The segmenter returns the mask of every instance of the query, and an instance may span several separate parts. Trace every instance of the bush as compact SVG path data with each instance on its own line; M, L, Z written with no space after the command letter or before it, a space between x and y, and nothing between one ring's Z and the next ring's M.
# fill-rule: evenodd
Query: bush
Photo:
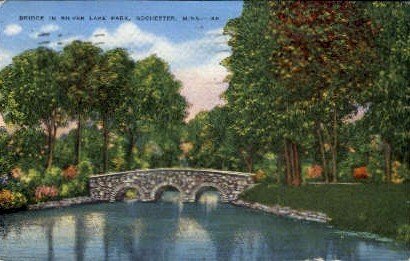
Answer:
M253 177L254 182L259 183L264 182L267 177L266 173L264 171L260 170L259 169Z
M410 243L410 225L408 224L404 224L406 225L401 225L398 229L398 233L397 239L406 243Z
M73 197L81 195L80 186L78 182L79 181L71 181L71 182L64 184L61 187L60 196L64 198L71 197Z
M69 166L62 171L62 175L65 180L70 180L74 179L77 175L77 168L75 166L71 165Z
M363 167L356 168L354 169L353 174L354 178L358 180L363 179L368 179L370 175L369 174L367 171L367 170L366 166L361 166Z
M259 181L256 182L280 183L280 178L278 169L277 164L277 158L276 154L272 153L268 153L264 154L260 162L255 166L257 170L255 178Z
M44 186L37 187L35 191L35 198L37 202L39 202L51 200L57 197L58 195L58 189L54 186L46 186L42 185Z
M41 184L48 186L54 186L58 187L61 185L62 179L62 173L61 169L56 167L53 167L48 170L47 169L42 180Z
M26 205L27 204L27 200L25 196L21 193L17 192L13 192L9 190L0 190L0 209L4 210L20 208Z
M30 190L34 191L37 186L41 185L42 179L40 172L34 169L29 169L27 173L23 173L20 180L27 189Z
M321 177L323 172L323 168L319 165L315 164L316 165L313 165L307 168L307 175L308 177L314 179L312 178L317 178Z

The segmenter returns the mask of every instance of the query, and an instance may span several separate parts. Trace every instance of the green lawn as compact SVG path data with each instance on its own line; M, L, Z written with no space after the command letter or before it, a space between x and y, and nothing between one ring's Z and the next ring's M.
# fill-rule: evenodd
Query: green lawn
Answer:
M379 185L370 184L350 185L306 185L298 188L276 185L260 184L242 194L241 198L248 201L271 205L277 204L301 210L309 210L320 211L325 213L332 218L331 224L340 229L361 232L369 232L392 238L398 238L398 229L406 224L410 225L410 184L394 185L383 184ZM408 225L406 231L407 237L404 241L408 241L410 231Z

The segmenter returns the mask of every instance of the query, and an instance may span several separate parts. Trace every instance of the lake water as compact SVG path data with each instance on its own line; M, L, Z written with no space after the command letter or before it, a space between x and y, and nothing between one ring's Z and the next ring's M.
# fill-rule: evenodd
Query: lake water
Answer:
M392 242L383 242L346 234L324 225L282 218L226 204L217 204L210 196L210 200L202 199L197 203L186 204L163 202L151 203L123 202L78 206L67 208L38 211L22 212L0 216L0 260L100 260L255 260L408 260L410 256L410 249L403 245Z

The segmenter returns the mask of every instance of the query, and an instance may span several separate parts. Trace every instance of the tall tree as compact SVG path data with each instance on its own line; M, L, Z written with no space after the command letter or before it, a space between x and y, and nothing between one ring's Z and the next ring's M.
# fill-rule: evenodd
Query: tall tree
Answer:
M47 150L46 169L52 165L53 154L56 137L57 129L66 123L65 112L63 108L66 99L65 94L58 81L60 70L59 56L55 51L41 47L36 49L23 52L23 53L14 57L11 65L2 70L0 81L2 96L2 110L5 121L27 128L32 128L44 125L47 135L47 139L46 146Z
M80 156L81 148L81 132L83 123L87 116L90 112L94 99L92 83L93 71L94 67L100 62L101 58L102 50L88 42L74 41L68 45L65 46L61 54L62 64L61 84L68 96L69 105L67 108L72 118L76 119L77 123L77 133L75 141L75 156L74 163L78 164L81 158Z
M228 104L230 115L232 119L232 128L240 140L239 151L247 167L247 171L252 172L254 167L254 162L260 158L268 151L281 151L286 171L288 185L301 185L301 168L299 152L301 148L301 143L307 138L303 131L308 127L308 123L304 123L303 112L290 91L280 84L273 74L273 64L269 59L275 46L275 39L271 37L269 29L270 18L268 1L245 1L241 17L231 20L225 28L225 33L230 36L229 44L232 48L232 55L225 60L224 64L231 73L227 80L229 80L229 87L225 94Z
M366 130L369 134L377 134L381 136L383 142L383 146L385 163L385 180L390 183L392 176L392 160L394 159L409 163L410 157L408 149L410 144L409 128L410 128L409 108L408 104L409 102L410 90L409 86L410 80L410 53L409 49L410 43L410 5L396 2L388 3L375 2L368 6L369 13L373 19L374 25L380 32L376 40L378 51L378 55L381 57L378 69L378 75L375 81L375 86L367 94L364 98L364 102L368 102L368 108L364 116Z
M331 1L330 2L314 1L305 2L301 1L289 2L270 1L269 6L270 24L270 35L276 42L270 57L274 76L291 92L291 96L303 104L304 109L312 118L315 123L316 134L321 147L322 163L326 171L325 143L331 146L331 177L335 182L337 179L337 158L339 126L347 115L352 114L357 107L360 92L372 86L372 65L375 61L374 36L370 19L365 16L364 9L360 3Z
M102 122L103 141L102 156L102 171L106 172L108 168L108 156L109 134L116 117L118 116L119 109L124 101L127 87L129 84L134 63L130 58L126 50L122 49L114 49L106 52L102 55L100 63L93 68L91 80L92 82L93 93L95 93L93 107L97 111Z
M121 125L128 141L128 147L126 150L126 160L129 169L132 165L132 157L137 137L145 127L153 127L171 130L175 124L182 124L186 114L186 101L180 94L181 83L177 81L170 71L168 64L156 56L152 55L135 63L135 67L132 73L131 82L128 87L122 109Z

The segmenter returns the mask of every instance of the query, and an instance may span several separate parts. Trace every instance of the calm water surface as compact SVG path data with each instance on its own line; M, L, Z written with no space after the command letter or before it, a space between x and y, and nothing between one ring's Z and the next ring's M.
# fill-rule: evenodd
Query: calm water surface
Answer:
M78 206L69 208L16 213L0 216L0 260L186 260L314 260L409 260L410 249L403 245L391 242L384 242L345 235L324 225L287 219L225 204L217 204L212 200L206 204L200 199L201 203L180 204L164 202L152 203L124 202Z

